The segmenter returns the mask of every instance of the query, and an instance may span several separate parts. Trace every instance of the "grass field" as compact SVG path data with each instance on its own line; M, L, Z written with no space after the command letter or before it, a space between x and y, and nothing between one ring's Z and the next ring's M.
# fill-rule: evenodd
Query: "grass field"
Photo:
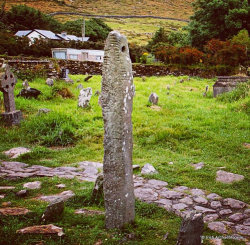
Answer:
M6 7L9 8L14 5L19 4L25 4L28 6L39 9L43 12L48 13L59 11L81 12L86 13L92 14L129 15L152 15L166 17L172 17L177 18L188 19L193 11L191 4L195 1L193 0L171 0L167 1L161 0L117 0L99 0L95 1L91 0L76 0L72 1L68 0L60 1L62 0L31 0L27 1L23 0L7 0Z
M139 45L146 45L152 38L157 30L161 27L170 32L178 30L188 23L183 22L168 20L162 20L146 18L144 19L137 19L133 18L125 19L112 19L106 18L102 20L110 27L114 30L118 31L126 36L129 42L137 43ZM65 22L71 20L76 20L80 18L79 16L67 16L59 15L54 17L61 22ZM85 18L86 20L89 18Z
M232 197L249 203L249 191L247 187L249 182L249 166L250 158L249 149L244 148L243 143L250 143L249 118L249 97L235 102L227 103L212 97L212 87L214 80L192 78L168 76L169 77L149 77L144 83L141 78L135 78L136 93L132 118L133 122L134 148L133 163L142 166L147 163L151 163L159 172L154 178L167 181L170 187L180 185L207 190L217 193L223 197ZM62 166L68 166L83 160L102 162L103 156L103 126L102 115L97 96L92 96L89 109L77 108L77 98L80 91L76 88L78 84L69 85L62 81L56 83L54 88L48 87L43 79L37 78L29 86L42 90L43 94L38 100L32 99L16 98L17 108L22 110L25 119L20 127L8 128L0 126L0 159L8 160L1 152L17 146L29 147L34 151L20 157L16 161L51 167ZM0 244L34 244L39 241L44 241L48 244L94 244L100 239L105 244L117 244L123 240L126 244L175 244L181 219L153 205L136 202L136 221L134 225L130 225L121 230L106 231L104 227L104 216L81 217L74 214L74 209L86 207L94 209L103 210L103 203L91 203L90 194L94 184L81 182L74 180L66 180L55 178L42 178L43 185L41 190L32 191L30 197L34 197L40 194L60 192L54 185L60 183L65 183L68 189L72 190L77 194L74 198L67 202L64 216L54 224L64 228L65 238L56 238L26 235L22 236L15 234L16 230L29 225L41 224L39 220L46 205L38 201L30 199L18 199L12 191L6 191L8 194L4 201L11 201L13 206L25 206L33 212L23 217L3 217L0 221ZM227 171L244 175L245 180L230 185L215 182L216 171L222 167ZM70 76L75 81L80 79L84 87L91 87L94 93L101 88L101 76L95 76L88 82L83 82L84 76ZM19 190L24 182L37 179L30 179L10 181L0 179L0 185L14 185ZM152 107L148 102L148 98L151 92L156 92L159 96L159 107ZM65 99L55 93L62 88L67 88L73 93L74 98ZM205 167L196 172L189 164L201 162L205 162ZM39 108L47 108L52 111L45 115L37 115ZM224 244L244 244L244 243L225 239ZM209 85L209 92L207 97L202 96L206 86ZM203 235L217 235L206 228ZM16 95L21 88L21 80L16 87ZM3 110L2 93L0 99L0 110ZM163 237L169 231L169 237L164 242ZM130 233L134 234L133 239L126 239ZM185 79L184 83L179 82L181 78ZM174 164L168 165L171 160ZM166 89L170 84L170 90Z

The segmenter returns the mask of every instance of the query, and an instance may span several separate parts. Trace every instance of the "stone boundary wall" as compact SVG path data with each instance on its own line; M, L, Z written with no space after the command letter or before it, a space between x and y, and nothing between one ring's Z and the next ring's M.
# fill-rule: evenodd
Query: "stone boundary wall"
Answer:
M23 71L28 70L35 73L37 72L39 75L39 71L43 71L48 77L60 77L62 67L63 68L69 69L69 73L74 75L81 74L102 75L102 63L96 62L86 62L69 60L41 59L35 59L25 58L17 59L14 57L9 57L5 59L14 71ZM170 67L162 65L151 65L137 64L133 64L133 73L134 77L140 77L144 76L148 77L155 76L164 76L169 75L182 76L180 75L197 76L207 78L212 78L217 76L216 72L212 70L200 69L199 68L191 70L187 68L182 68ZM0 59L0 67L2 63L3 63L4 59Z

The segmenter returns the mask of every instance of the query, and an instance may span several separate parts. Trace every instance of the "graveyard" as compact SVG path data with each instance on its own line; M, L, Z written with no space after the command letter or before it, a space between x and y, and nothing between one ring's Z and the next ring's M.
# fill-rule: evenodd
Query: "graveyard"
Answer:
M249 121L250 111L249 50L250 46L247 1L234 0L229 5L227 0L143 1L95 1L54 0L4 1L0 5L0 245L52 245L57 244L78 245L110 245L114 244L149 245L165 244L170 245L250 245L249 151L250 147Z
M169 190L183 186L193 190L204 190L207 195L215 193L224 198L232 198L249 204L247 184L249 180L247 175L249 158L249 112L247 106L248 97L229 103L225 95L214 99L212 89L215 79L205 79L185 76L139 77L134 77L135 92L132 115L133 131L133 152L132 165L138 165L133 171L136 178L135 192L136 198L134 223L128 224L121 229L105 230L104 203L102 198L92 199L94 181L101 168L82 176L75 174L73 170L79 167L78 163L103 163L104 150L103 146L104 128L101 107L98 103L99 91L101 91L101 76L94 76L86 82L87 75L69 75L73 82L69 83L64 80L56 80L53 86L48 85L45 78L38 78L29 82L29 86L43 92L36 98L28 99L21 97L16 97L22 88L22 80L18 80L14 91L16 108L22 112L23 117L20 126L7 127L2 123L0 128L1 142L0 141L1 162L19 162L31 167L35 165L51 169L58 168L59 174L50 174L49 169L46 173L35 175L22 175L17 167L17 173L15 177L15 167L10 178L4 178L4 173L8 175L8 171L1 173L0 186L11 186L15 189L0 189L2 208L17 207L30 210L27 214L16 216L1 216L0 244L35 244L39 242L50 244L176 244L180 226L182 220L177 211L168 209L166 204L160 204L151 189L140 190L142 178L146 187L150 184L146 181L154 179L166 183ZM40 221L48 203L38 197L63 193L67 196L63 214L50 222ZM63 229L64 236L33 234L20 234L15 232L26 227L45 224L52 224ZM230 183L223 183L216 181L217 171L224 171L244 176L244 179ZM86 108L78 107L78 98L81 88L92 88L92 96ZM37 189L28 189L28 194L22 198L15 194L24 189L23 184L40 180L41 186ZM31 150L13 159L3 153L14 147L25 147ZM148 163L155 167L155 172L148 174L141 174L142 167ZM158 105L153 105L147 100L153 91L159 96ZM211 230L205 225L203 236L217 236L221 234ZM244 240L227 239L223 244L245 244ZM226 234L234 234L230 226L225 226L227 230ZM207 85L208 89L206 96L203 96ZM210 244L207 238L203 244ZM56 185L64 184L62 189ZM227 214L225 221L229 222Z

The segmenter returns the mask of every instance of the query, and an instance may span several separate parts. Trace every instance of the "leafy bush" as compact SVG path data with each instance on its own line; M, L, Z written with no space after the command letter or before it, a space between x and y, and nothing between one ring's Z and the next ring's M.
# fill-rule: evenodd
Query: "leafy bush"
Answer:
M60 113L51 112L43 115L35 116L28 121L23 121L21 126L24 133L28 138L31 143L35 142L47 146L65 146L74 143L77 138L76 133L77 125L71 117L65 115Z
M222 41L217 39L213 39L209 41L208 41L204 48L207 54L206 62L210 64L214 64L218 65L222 64L226 65L235 66L242 64L247 60L246 50L245 46L239 44L235 44L229 41Z
M236 89L230 92L225 93L221 94L216 98L219 100L225 102L232 102L240 100L245 98L250 95L250 83L249 81L246 83L239 83Z

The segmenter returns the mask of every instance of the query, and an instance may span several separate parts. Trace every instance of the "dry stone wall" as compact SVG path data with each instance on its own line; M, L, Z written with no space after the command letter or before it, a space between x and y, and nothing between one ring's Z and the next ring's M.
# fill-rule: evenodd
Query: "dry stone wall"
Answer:
M81 74L102 75L102 63L96 62L85 62L70 60L40 59L22 58L18 59L13 57L4 58L15 71L23 71L27 70L35 72L42 70L46 73L48 77L55 76L60 76L61 70L63 68L69 69L70 74L76 75ZM161 76L172 75L179 76L183 75L204 77L207 78L211 78L222 74L219 74L214 70L196 68L191 70L187 68L180 68L161 65L153 65L137 64L133 64L132 68L134 77L153 76ZM0 67L4 60L0 58Z

